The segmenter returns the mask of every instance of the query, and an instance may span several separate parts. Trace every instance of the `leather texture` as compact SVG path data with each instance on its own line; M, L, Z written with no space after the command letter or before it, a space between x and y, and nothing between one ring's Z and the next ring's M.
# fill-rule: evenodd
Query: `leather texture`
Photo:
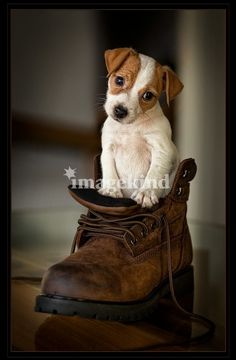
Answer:
M79 225L74 240L73 253L62 261L49 268L42 279L42 293L49 295L57 295L80 300L120 302L140 301L148 297L153 290L168 278L168 253L167 234L169 236L171 249L171 265L173 274L185 269L192 261L192 245L186 217L187 207L187 202L189 195L189 183L194 177L196 173L196 165L194 159L186 159L179 164L171 191L166 198L161 201L159 205L151 209L135 208L132 213L126 214L125 209L120 215L112 215L107 208L97 206L95 211L92 203L87 205L89 209L87 215L82 215L79 221ZM95 178L100 176L99 157L95 158ZM168 221L168 234L165 226Z

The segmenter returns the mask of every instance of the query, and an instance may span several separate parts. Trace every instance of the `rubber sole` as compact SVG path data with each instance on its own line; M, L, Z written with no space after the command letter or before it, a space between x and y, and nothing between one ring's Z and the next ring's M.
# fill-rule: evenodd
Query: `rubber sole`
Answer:
M123 303L119 302L116 303L112 302L99 302L84 300L83 301L75 299L52 295L47 295L43 294L36 297L36 302L35 311L40 312L65 315L71 316L76 315L87 318L93 318L101 320L126 321L129 322L140 320L150 316L157 308L159 300L170 295L168 278L163 284L154 289L150 295L144 300L140 301ZM180 298L183 295L193 292L193 267L189 266L184 270L174 275L173 278L174 287L176 296Z

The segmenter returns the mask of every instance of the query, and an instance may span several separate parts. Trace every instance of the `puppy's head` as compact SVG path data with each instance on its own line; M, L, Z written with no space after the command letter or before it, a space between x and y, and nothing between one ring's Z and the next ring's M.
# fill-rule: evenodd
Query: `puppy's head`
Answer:
M131 48L119 48L105 51L105 61L108 72L108 85L107 98L104 107L108 115L114 119L124 124L132 123L139 115L149 113L154 109L162 92L165 91L168 105L171 100L176 97L183 87L183 85L174 72L167 66L162 66L152 58L138 53Z

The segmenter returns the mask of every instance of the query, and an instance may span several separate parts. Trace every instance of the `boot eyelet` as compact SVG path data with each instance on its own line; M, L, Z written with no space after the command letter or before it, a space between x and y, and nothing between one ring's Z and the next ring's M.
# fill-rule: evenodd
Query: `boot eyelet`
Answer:
M177 196L180 196L182 192L182 188L180 187L179 187L176 192Z
M188 170L186 169L185 169L183 174L182 177L185 178L188 174Z
M133 247L138 241L138 240L136 237L134 240L133 238L130 242Z

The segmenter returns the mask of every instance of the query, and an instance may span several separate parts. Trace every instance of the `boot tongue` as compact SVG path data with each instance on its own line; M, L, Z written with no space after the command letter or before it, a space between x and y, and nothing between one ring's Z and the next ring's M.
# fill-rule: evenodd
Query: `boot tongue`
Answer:
M99 194L97 190L92 188L81 188L70 185L68 186L69 192L74 199L82 205L86 207L91 210L106 214L117 215L129 215L135 212L140 209L140 205L139 205L133 200L129 198L115 198Z

